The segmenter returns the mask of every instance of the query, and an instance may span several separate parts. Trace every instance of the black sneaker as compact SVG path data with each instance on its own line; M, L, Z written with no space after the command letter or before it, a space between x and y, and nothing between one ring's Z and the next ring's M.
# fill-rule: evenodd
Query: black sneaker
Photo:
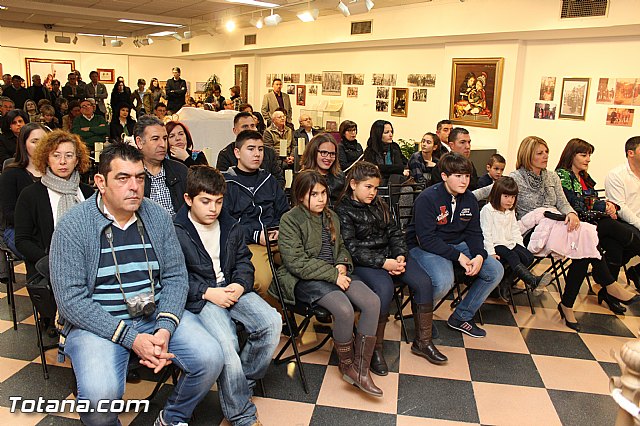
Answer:
M474 338L484 338L486 335L486 331L478 327L473 320L465 321L457 320L452 316L447 320L447 324L451 329L457 330L466 334Z

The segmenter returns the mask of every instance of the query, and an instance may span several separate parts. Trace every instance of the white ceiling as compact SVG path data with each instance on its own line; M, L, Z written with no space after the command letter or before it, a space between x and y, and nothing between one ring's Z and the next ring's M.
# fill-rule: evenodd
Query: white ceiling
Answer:
M248 21L253 17L265 16L269 14L269 9L235 5L222 0L58 0L0 0L0 5L7 6L8 10L0 10L0 24L5 27L44 29L45 24L53 25L53 31L72 33L76 32L130 36L139 36L170 29L166 27L141 25L117 22L122 18L180 24L186 26L181 32L189 28L198 33L209 27L221 27L224 21L232 17L236 20L238 27L245 27L250 25ZM297 20L296 13L308 8L306 0L266 0L282 6L276 10L284 20ZM339 0L316 0L310 2L310 7L320 9L320 16L340 13L336 8ZM373 0L376 8L399 6L416 3L425 3L432 0ZM367 15L356 15L365 19Z

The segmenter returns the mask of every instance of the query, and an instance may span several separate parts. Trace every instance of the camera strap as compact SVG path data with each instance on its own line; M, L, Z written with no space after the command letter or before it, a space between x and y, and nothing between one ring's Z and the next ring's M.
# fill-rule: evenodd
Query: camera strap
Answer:
M141 219L136 211L136 226L140 235L147 265L152 296L155 298L155 289L151 265L150 264L146 248L146 244L144 234L144 227ZM113 233L112 226L110 223L105 230L105 235L109 244L111 251L114 263L116 279L117 279L121 293L122 293L125 304L127 300L124 292L118 264L113 243ZM100 199L99 206L100 210L104 213L104 205L101 198Z

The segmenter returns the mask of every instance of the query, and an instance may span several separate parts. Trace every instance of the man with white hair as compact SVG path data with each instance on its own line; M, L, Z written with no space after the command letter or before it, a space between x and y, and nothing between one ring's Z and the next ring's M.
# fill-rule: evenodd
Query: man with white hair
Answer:
M313 128L313 122L311 116L307 114L301 114L299 119L300 127L293 133L294 142L301 138L305 138L305 147L314 136L319 133L319 130ZM303 153L299 153L300 155Z
M271 116L271 124L265 131L263 135L264 146L273 148L280 157L285 158L283 162L283 168L285 168L292 165L294 161L293 152L292 153L293 134L292 130L286 124L286 112L278 107ZM286 147L286 152L280 152L281 141L285 141Z

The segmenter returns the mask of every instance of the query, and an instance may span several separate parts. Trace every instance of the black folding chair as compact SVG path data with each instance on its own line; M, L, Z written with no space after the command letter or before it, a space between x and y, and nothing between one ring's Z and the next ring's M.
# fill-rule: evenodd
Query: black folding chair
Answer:
M308 385L301 360L301 356L311 353L321 348L328 342L331 337L330 333L316 345L301 352L299 350L296 338L303 335L314 317L319 321L325 323L331 321L331 315L329 311L317 305L310 305L299 302L292 304L285 302L281 286L279 282L272 248L277 244L277 240L270 240L269 233L278 230L277 226L263 229L267 240L267 253L273 277L272 285L275 286L277 298L279 300L285 320L285 324L289 335L286 343L278 353L274 359L276 365L286 363L294 359L297 364L299 373L305 393L309 393ZM290 346L293 350L294 354L283 358L284 353ZM302 323L298 324L295 318L295 313L303 317Z
M17 319L15 303L14 286L16 282L15 271L15 262L18 260L10 249L5 244L2 238L0 238L0 250L8 268L7 273L7 280L6 284L7 294L7 301L10 307L13 324L13 329L17 331Z

